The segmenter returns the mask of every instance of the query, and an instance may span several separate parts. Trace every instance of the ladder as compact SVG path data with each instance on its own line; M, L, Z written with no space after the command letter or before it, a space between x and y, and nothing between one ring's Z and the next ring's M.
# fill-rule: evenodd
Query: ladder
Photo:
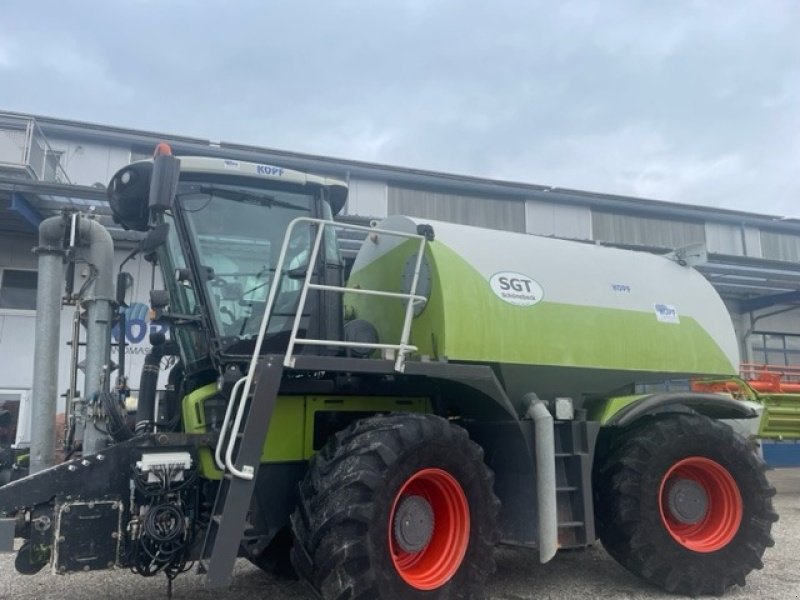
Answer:
M208 587L214 588L227 587L230 583L241 540L247 524L247 519L264 443L275 406L283 368L277 356L267 356L258 366L254 394L249 400L243 395L239 395L236 400L229 403L215 458L219 460L220 450L225 445L224 471L218 489L199 562L201 571L206 573ZM230 422L234 406L236 407L236 417L232 426ZM237 467L233 459L233 452L237 452L236 461L243 466ZM230 431L226 444L223 436L226 431ZM241 430L243 418L245 426Z
M206 574L206 584L211 588L227 587L230 583L241 540L247 526L247 519L262 453L278 394L284 369L294 367L294 349L296 345L354 346L396 351L395 370L403 373L407 354L418 349L408 343L415 303L426 302L426 297L415 294L427 239L424 235L399 232L302 217L291 221L285 234L258 334L246 376L237 380L231 391L214 456L218 468L223 471L199 560L199 570ZM417 240L419 245L413 277L408 293L401 293L349 288L311 283L326 227L362 231ZM309 290L318 290L341 293L358 293L406 300L406 308L400 343L395 344L373 344L340 340L321 340L297 337ZM295 227L306 222L317 229L310 255L286 354L261 356L261 351L270 320L281 277L288 270L285 265L288 246Z

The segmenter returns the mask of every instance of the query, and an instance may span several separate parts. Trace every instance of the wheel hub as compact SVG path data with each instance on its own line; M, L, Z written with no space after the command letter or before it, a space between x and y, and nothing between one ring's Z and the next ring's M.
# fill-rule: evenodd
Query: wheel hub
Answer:
M434 527L434 513L430 503L424 497L416 495L405 496L400 502L396 510L394 521L394 537L397 544L403 551L410 553L416 553L426 548L432 538Z
M692 525L699 522L707 515L709 504L708 495L702 485L696 481L684 478L676 478L670 482L667 492L667 504L672 517L681 524Z

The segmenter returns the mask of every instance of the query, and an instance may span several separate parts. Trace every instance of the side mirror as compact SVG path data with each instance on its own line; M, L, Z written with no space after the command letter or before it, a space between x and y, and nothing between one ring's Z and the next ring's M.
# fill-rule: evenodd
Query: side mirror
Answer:
M150 290L150 302L151 308L156 310L165 308L165 307L169 306L170 301L169 292L166 290Z
M141 241L138 250L144 254L148 254L154 251L166 242L169 232L169 223L161 223L148 231L146 236Z
M116 289L116 301L118 306L128 306L125 301L128 291L133 287L133 276L127 272L122 271L117 274Z

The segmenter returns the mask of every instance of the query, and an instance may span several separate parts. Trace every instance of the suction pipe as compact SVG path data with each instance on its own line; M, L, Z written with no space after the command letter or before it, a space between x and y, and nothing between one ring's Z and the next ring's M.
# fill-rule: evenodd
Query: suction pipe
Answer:
M55 428L60 340L60 324L62 291L64 282L64 252L62 245L67 221L61 216L54 216L42 221L39 226L39 244L34 250L38 256L38 263L33 384L32 389L30 474L46 469L54 464Z
M539 546L540 562L545 563L552 559L556 554L558 547L557 486L555 464L555 443L553 417L544 402L534 393L529 393L522 398L528 405L526 416L534 420L537 501L539 526Z

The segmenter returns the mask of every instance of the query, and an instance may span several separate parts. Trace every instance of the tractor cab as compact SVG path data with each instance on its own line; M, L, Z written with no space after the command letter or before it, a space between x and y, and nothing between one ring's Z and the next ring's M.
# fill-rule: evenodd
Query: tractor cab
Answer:
M159 264L166 292L155 292L151 302L160 319L172 324L184 367L189 373L213 365L219 367L252 354L270 291L277 285L271 316L262 348L264 352L284 351L288 342L303 283L310 268L312 282L341 287L344 279L344 266L332 227L325 230L315 266L308 263L317 226L308 220L295 223L287 239L283 267L276 276L281 247L295 219L330 219L343 207L347 192L345 183L274 166L206 157L181 157L179 161L166 154L151 161L143 161L126 166L113 177L109 192L115 220L127 228L162 235L149 259ZM341 295L311 290L305 304L300 326L302 333L320 339L340 339L342 327ZM172 171L166 174L157 165L162 160Z

